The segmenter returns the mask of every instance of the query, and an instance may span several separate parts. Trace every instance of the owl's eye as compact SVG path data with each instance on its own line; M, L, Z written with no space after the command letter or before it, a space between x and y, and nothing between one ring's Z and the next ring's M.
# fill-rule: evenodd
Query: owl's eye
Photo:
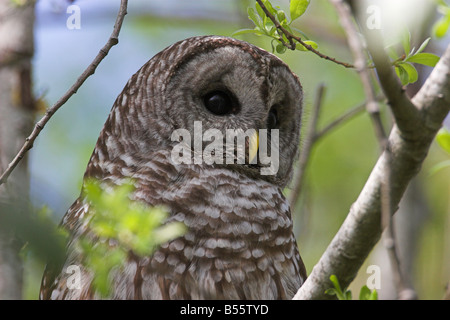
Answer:
M207 109L211 112L216 115L225 115L230 113L235 112L236 108L233 99L230 94L224 91L216 90L209 93L204 96L204 104Z
M268 129L273 129L277 128L278 124L278 119L276 107L275 109L273 106L269 112L267 120L267 125Z

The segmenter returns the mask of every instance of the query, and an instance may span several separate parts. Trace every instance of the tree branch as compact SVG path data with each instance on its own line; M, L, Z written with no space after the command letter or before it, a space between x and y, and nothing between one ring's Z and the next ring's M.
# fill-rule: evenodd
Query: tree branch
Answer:
M313 107L312 113L309 125L305 138L303 146L302 151L300 155L297 167L297 171L294 180L294 186L290 194L289 199L290 205L293 211L298 201L303 183L304 173L310 158L310 153L314 143L314 139L316 135L317 124L319 117L323 99L325 92L325 86L322 84L320 84L317 90L316 96L315 103Z
M0 185L6 182L8 178L27 152L32 148L34 142L42 130L57 110L63 106L78 90L91 75L95 73L96 69L100 63L106 56L112 47L118 43L118 38L123 22L124 18L127 13L127 8L128 0L121 0L120 7L112 33L107 42L91 63L80 76L74 84L51 108L47 109L45 114L36 124L31 134L26 138L25 142L17 154L0 177Z
M384 42L380 34L379 30L373 29L375 30L364 30L366 35L369 52L371 53L381 86L390 106L396 122L403 134L408 134L412 139L417 132L416 128L420 123L421 119L418 111L415 105L410 100L400 82L384 49Z
M375 91L372 84L369 70L366 64L366 57L362 43L354 22L352 19L351 10L348 5L341 0L330 0L335 7L340 19L341 24L347 36L349 46L354 56L354 63L356 70L359 74L366 98L367 103L366 108L371 118L375 128L375 133L383 151L385 149L386 135L380 116L379 106L376 97Z
M386 183L385 170L388 160L384 152L378 160L370 176L358 198L352 206L348 215L341 227L303 285L293 299L326 299L330 297L325 294L325 290L332 287L329 277L333 274L337 275L342 286L347 287L354 278L367 256L379 239L382 231L381 222L381 211L380 192L382 184ZM408 134L400 129L406 126L394 125L388 140L391 150L392 158L390 162L391 170L391 207L396 208L407 186L411 180L419 171L433 140L443 121L450 110L450 45L413 101L414 113L420 112L419 122L413 131L407 125ZM390 102L397 101L405 102L405 98L397 92L392 92L388 89L390 97ZM407 105L395 106L401 115L411 106L406 101ZM388 71L384 70L376 60L378 74L390 75ZM401 118L400 122L408 121L408 118Z
M432 72L425 83L416 95L413 97L412 102L417 107L420 112L419 116L427 130L434 132L440 129L442 125L442 119L445 118L449 111L450 105L450 46L449 46Z
M332 130L348 121L354 117L362 113L366 108L367 102L364 102L350 109L331 122L322 129L315 134L313 141L315 142L321 139L326 135L332 131ZM383 95L379 95L376 97L377 101L381 101L385 98L384 97Z
M375 91L371 79L370 72L366 64L366 57L363 45L357 30L355 21L352 18L351 10L349 6L341 0L331 0L339 16L341 24L346 32L349 46L354 56L356 68L359 74L367 100L367 104L366 108L371 118L375 129L375 133L380 147L381 152L385 152L386 159L385 176L385 181L381 187L381 221L382 227L386 229L384 241L390 260L399 298L415 297L415 294L410 294L413 290L407 287L400 266L400 261L398 257L396 244L392 222L393 209L391 203L391 197L390 193L391 183L391 165L392 155L380 115L379 106L375 95ZM386 64L382 66L392 70L391 64ZM389 72L385 71L386 75Z
M295 40L305 47L307 50L312 52L321 58L331 61L335 63L343 66L347 68L354 68L353 64L342 62L332 57L330 57L322 53L315 49L311 46L306 43L299 37L294 35L284 28L273 15L269 11L261 0L256 0L259 5L266 15L274 24L280 36L280 41L288 48L295 51L296 46L293 40ZM282 36L284 33L290 44L285 43Z

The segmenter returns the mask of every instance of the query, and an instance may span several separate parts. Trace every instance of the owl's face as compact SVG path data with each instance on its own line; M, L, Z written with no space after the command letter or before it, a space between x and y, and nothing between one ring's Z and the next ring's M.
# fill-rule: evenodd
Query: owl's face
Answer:
M284 187L292 175L292 165L298 151L302 106L302 88L297 78L282 61L275 56L246 42L224 37L207 36L187 39L168 47L153 58L132 78L119 99L119 105L115 113L121 112L120 119L130 119L134 109L138 113L139 123L128 123L128 129L140 132L131 135L138 143L140 152L147 153L158 148L172 148L177 143L171 140L174 130L183 129L190 133L192 139L199 138L195 131L195 124L200 122L203 133L209 129L216 129L223 134L224 140L228 129L245 131L249 129L268 129L267 146L270 156L275 142L278 153L277 171L272 174L261 174L261 169L268 164L258 161L254 164L246 164L221 165L255 178L260 178ZM278 130L279 141L271 141L271 130ZM127 109L120 105L120 101L125 99L128 105ZM139 95L143 99L131 99ZM111 132L122 131L111 128ZM202 147L208 144L203 140ZM114 108L110 118L114 116Z

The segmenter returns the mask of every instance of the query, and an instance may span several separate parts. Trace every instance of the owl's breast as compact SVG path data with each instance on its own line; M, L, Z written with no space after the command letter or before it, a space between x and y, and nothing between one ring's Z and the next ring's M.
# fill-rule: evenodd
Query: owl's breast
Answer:
M184 298L203 299L207 298L250 299L291 298L303 282L303 267L292 230L292 222L288 204L279 188L265 181L252 179L230 170L214 168L187 168L181 178L179 172L169 179L173 182L152 190L142 190L136 195L152 194L151 204L163 204L171 210L169 221L180 221L186 225L188 231L183 236L163 245L147 262L146 269L148 288L142 288L144 297L146 292L150 298ZM153 283L164 283L164 291Z

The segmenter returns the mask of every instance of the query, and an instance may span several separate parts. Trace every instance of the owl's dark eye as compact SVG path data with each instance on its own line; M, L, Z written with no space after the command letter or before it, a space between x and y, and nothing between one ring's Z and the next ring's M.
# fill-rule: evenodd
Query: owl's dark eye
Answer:
M224 115L229 114L236 111L236 108L234 100L229 93L220 90L216 90L209 93L204 96L204 104L207 109L211 112L216 115Z
M273 106L269 112L267 120L267 125L268 129L273 129L277 128L278 124L278 119L276 107L275 109Z

